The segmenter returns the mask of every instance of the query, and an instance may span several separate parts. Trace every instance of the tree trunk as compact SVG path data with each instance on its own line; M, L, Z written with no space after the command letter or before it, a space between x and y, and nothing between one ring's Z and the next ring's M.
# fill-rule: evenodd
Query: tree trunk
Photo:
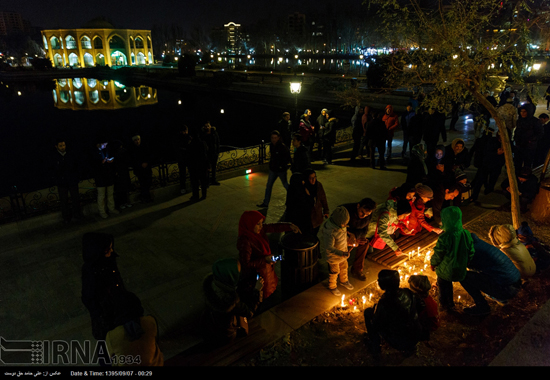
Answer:
M550 179L545 180L545 176L550 160L550 150L546 157L540 179L540 184L539 191L533 202L531 206L531 215L532 219L540 223L550 223Z
M519 194L515 169L513 162L513 157L511 147L511 142L508 135L506 126L504 122L499 116L495 107L479 92L472 89L472 93L481 105L482 105L488 110L498 126L504 151L506 168L510 186L511 204L511 210L513 225L516 230L521 227L520 213Z

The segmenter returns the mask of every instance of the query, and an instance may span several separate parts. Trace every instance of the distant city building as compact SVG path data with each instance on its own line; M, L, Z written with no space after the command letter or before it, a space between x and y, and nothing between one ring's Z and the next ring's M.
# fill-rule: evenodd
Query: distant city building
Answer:
M296 12L288 16L288 29L291 36L296 37L304 37L306 32L306 15Z
M233 22L229 22L229 23L224 25L224 29L226 33L227 41L227 47L230 53L235 53L241 40L242 40L241 33L241 25Z
M29 32L31 28L30 23L22 18L21 14L14 12L8 12L0 11L0 35L6 35L10 32L14 31Z
M151 30L117 29L109 22L99 19L94 19L80 29L59 29L41 30L46 57L51 59L54 66L91 67L98 65L121 66L145 65L154 63L151 35Z

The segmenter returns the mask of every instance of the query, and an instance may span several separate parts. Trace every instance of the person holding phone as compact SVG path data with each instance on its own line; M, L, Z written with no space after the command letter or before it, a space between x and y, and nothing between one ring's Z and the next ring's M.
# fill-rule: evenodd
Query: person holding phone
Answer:
M106 218L109 216L106 211L107 207L110 214L119 214L119 211L115 209L114 194L114 189L115 171L113 163L113 157L110 157L107 147L108 143L106 138L100 135L96 140L96 149L94 149L93 157L94 161L94 177L97 190L97 202L99 213L102 218Z
M250 293L253 289L256 276L259 275L264 281L263 297L268 298L275 290L279 281L274 270L274 256L271 251L268 238L267 233L277 233L288 232L301 233L300 229L295 225L291 223L278 223L264 224L265 216L257 211L246 211L242 214L239 222L237 248L239 251L239 260L242 268L241 279L243 284L243 288Z

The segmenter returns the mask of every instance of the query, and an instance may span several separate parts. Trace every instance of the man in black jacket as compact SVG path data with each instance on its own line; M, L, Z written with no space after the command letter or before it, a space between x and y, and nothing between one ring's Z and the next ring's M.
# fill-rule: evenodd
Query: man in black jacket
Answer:
M143 203L144 202L152 202L152 198L150 193L150 189L152 184L152 180L151 157L148 148L142 144L140 135L135 135L132 137L133 145L130 150L133 172L138 178L140 185L140 190Z
M308 153L308 149L303 144L302 139L302 135L299 133L295 133L293 137L292 144L295 149L294 152L294 156L291 167L291 172L294 173L298 172L303 174L305 170L310 168L311 166Z
M262 203L256 206L262 208L267 208L269 204L274 183L277 178L280 178L285 190L288 190L287 171L291 162L291 158L289 149L281 140L281 136L278 130L274 130L271 134L270 154L271 156L269 164L269 174L264 199Z
M220 139L215 127L211 126L208 120L204 125L202 129L202 133L201 138L206 144L208 149L208 157L210 165L211 170L210 171L211 177L210 184L217 186L221 184L216 180L216 171L220 148Z
M70 223L72 216L79 220L83 217L80 205L78 183L78 167L77 160L71 152L66 152L66 144L64 139L58 139L55 144L56 152L53 153L53 176L56 182L58 189L59 198L61 205L61 210L64 223ZM72 210L72 215L69 207L69 193L71 198Z
M366 277L364 274L364 261L369 248L369 241L366 237L368 230L368 226L370 222L372 213L376 207L376 203L371 198L364 198L358 203L353 203L343 204L342 206L347 209L350 218L347 229L348 235L348 242L351 243L351 247L355 247L355 258L351 270L351 275L362 281L366 281Z
M110 156L107 147L108 143L106 138L98 137L95 147L92 152L92 156L94 165L94 178L97 191L97 201L99 213L102 218L107 218L108 216L106 212L108 208L110 214L119 214L119 211L115 209L114 194L114 190L115 170L113 162L114 158Z

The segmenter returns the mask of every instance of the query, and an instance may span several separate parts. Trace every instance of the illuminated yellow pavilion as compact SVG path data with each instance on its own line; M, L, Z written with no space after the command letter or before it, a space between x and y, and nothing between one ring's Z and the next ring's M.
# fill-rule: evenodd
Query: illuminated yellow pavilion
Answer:
M115 29L109 22L99 19L88 22L82 29L53 29L41 30L45 51L55 67L93 67L97 65L103 66L108 65L112 67L117 66L126 66L145 65L154 63L151 35L151 30Z

